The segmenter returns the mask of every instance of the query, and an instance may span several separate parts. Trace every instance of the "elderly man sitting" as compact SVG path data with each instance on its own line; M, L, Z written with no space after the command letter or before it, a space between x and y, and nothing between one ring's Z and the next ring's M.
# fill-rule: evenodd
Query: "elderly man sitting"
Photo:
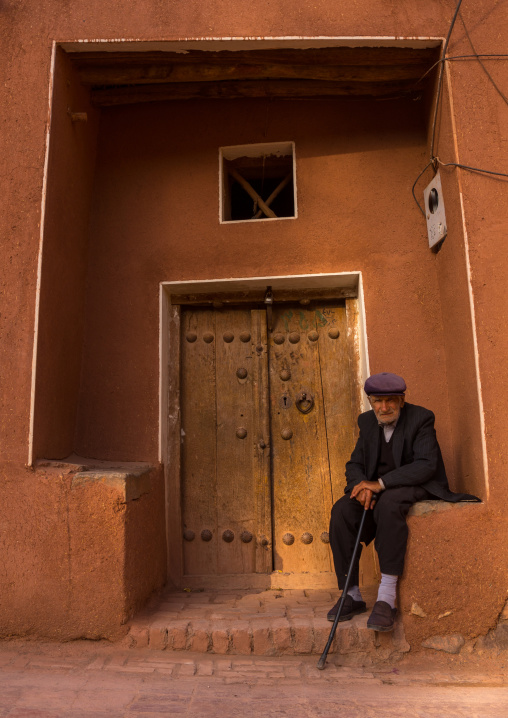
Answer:
M434 427L434 414L425 408L405 402L406 385L402 377L387 372L370 376L364 388L373 410L360 414L358 421L360 431L357 443L347 465L345 494L332 508L330 527L330 541L339 588L344 587L363 510L368 510L361 539L367 546L374 538L381 571L381 581L376 602L367 623L368 628L380 631L391 631L394 627L397 581L403 571L408 533L406 518L412 503L426 499L437 498L452 502L481 500L474 496L452 493L449 488L444 466ZM359 589L359 554L353 570L340 621L349 620L355 615L367 611ZM340 600L328 613L328 620L334 621Z

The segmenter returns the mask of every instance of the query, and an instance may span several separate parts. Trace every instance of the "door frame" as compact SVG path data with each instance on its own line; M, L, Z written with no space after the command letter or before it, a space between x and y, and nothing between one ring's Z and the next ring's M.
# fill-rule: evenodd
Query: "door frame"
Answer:
M359 405L368 410L366 398L361 389L369 374L369 362L362 278L360 271L328 274L294 275L243 278L225 278L205 280L167 281L160 282L159 351L159 461L164 465L166 534L168 563L168 580L177 587L183 588L183 542L182 535L180 449L181 435L180 390L180 307L178 303L179 297L204 295L237 296L266 290L266 286L271 286L276 298L278 292L283 301L299 292L325 291L330 298L354 298L355 317L352 325L354 350L358 359L358 370L357 381ZM235 576L235 588L257 588L284 587L284 577L276 572L272 574L248 574ZM193 577L186 577L186 587L197 588ZM221 576L216 576L218 589L226 584ZM328 587L327 575L322 577L323 588ZM312 587L319 587L314 580Z

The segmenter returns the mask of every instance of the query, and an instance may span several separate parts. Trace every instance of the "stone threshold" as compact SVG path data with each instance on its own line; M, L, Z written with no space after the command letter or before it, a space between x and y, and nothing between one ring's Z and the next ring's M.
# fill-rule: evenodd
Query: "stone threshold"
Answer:
M124 645L133 648L145 648L156 650L197 652L203 654L272 656L295 655L321 655L332 625L325 616L338 598L339 590L320 590L288 589L284 590L259 590L227 592L168 592L153 602L130 622ZM363 589L368 608L367 612L348 621L339 623L335 639L330 651L357 665L369 665L374 662L399 659L410 650L404 636L402 621L398 620L393 633L378 633L367 628L367 619L376 594L376 588Z

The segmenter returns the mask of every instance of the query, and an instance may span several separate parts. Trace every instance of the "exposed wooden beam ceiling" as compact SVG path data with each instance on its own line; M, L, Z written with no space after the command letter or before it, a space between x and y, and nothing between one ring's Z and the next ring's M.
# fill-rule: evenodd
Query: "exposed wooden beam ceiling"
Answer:
M419 49L384 47L338 48L298 50L293 49L207 52L194 50L186 53L69 53L83 83L90 86L94 103L102 106L167 100L262 97L297 98L356 97L384 98L415 95L422 91L423 85L419 80L438 58L437 48Z

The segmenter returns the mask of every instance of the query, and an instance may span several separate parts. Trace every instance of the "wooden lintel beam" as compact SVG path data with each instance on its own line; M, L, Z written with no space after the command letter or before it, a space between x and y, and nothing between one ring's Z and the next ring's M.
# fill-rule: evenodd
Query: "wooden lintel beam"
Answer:
M171 294L171 303L175 305L222 305L253 303L263 303L266 291L267 288L243 292L177 295ZM356 298L358 294L356 287L342 287L340 288L316 289L288 290L273 290L274 302L304 302L325 301L349 298Z
M428 70L429 64L385 66L351 66L301 65L236 63L227 65L206 63L200 64L176 64L127 65L107 64L97 66L85 67L79 72L83 84L95 86L171 83L271 80L303 80L356 83L389 82L404 80L416 81Z
M137 66L188 64L202 65L207 64L271 64L331 66L358 66L430 65L439 55L439 48L423 48L419 49L394 47L337 47L305 49L288 48L257 50L213 51L191 50L185 53L165 52L73 52L67 53L78 69L104 65L120 67L124 65Z
M218 83L207 82L183 83L168 83L128 86L112 88L92 88L91 95L92 103L97 106L109 106L148 102L196 99L217 99L262 98L268 97L288 99L347 98L345 97L387 98L417 94L413 82L355 83L326 82L303 80L272 80L270 81L250 81L240 82L234 81Z

